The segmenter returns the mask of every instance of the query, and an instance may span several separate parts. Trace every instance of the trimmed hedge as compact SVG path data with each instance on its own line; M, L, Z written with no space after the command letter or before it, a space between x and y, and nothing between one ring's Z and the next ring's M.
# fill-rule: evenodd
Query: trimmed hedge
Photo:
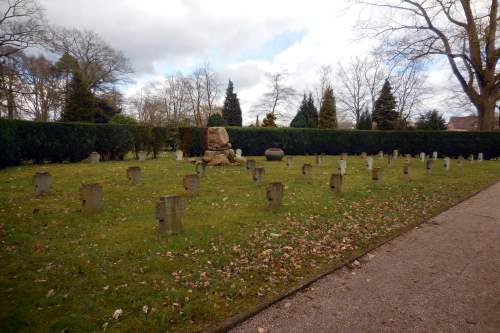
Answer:
M358 154L363 152L374 154L381 150L387 153L397 148L402 154L410 154L415 155L425 151L428 155L437 150L442 155L456 157L460 155L467 157L469 154L483 152L486 158L500 157L500 132L462 132L440 131L371 131L349 130L300 129L286 128L245 128L227 127L230 139L234 148L240 148L248 156L256 156L263 155L266 149L272 147L282 148L289 155L323 154L336 155L343 153ZM204 129L198 128L189 129L192 144L182 141L183 149L192 156L198 156L203 152L202 141Z
M64 123L54 123L13 120L0 120L0 168L13 165L17 165L25 161L30 161L34 163L53 162L78 162L88 157L91 152L96 151L100 153L103 159L107 160L114 159L123 159L124 155L132 150L146 150L156 157L159 151L175 144L175 140L177 131L169 128L152 128L137 126L102 124Z

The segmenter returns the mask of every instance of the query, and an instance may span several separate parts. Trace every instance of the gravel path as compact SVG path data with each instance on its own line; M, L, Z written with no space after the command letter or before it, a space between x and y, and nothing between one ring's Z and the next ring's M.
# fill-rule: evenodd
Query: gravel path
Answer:
M313 284L310 288L278 303L257 315L230 332L238 332L467 332L500 333L500 182L495 185L367 255L351 268L343 268Z

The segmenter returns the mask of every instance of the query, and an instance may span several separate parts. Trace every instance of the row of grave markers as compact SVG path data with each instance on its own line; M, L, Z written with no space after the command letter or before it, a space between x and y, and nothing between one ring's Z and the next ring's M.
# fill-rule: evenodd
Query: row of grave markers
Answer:
M168 195L160 198L155 207L156 218L159 222L159 234L171 234L179 232L182 228L182 213L185 207L184 202L181 195ZM95 184L82 184L80 188L80 196L83 213L93 213L100 210L102 198L102 186L96 182ZM195 173L183 176L182 183L187 196L197 196L200 191L201 179L205 177L207 170L207 164L198 161L195 165ZM266 188L266 196L269 208L274 209L280 207L283 201L284 187L281 182L270 182ZM343 153L338 164L338 172L331 175L329 184L332 193L337 194L342 192L342 184L347 168L347 154ZM38 172L32 177L36 195L45 195L51 193L52 177L49 172ZM383 183L384 168L373 168L373 158L362 152L361 156L366 162L367 170L371 172L372 183L377 188ZM256 160L246 160L246 169L251 173L253 181L257 184L262 184L266 169L257 166ZM141 181L141 167L136 166L127 168L126 174L130 183L137 186ZM423 153L420 154L420 160L425 162L428 174L431 174L433 167L438 155L435 151L431 159ZM410 155L406 155L406 161L403 168L403 173L407 181L411 181L411 172ZM305 162L302 166L302 176L306 179L311 179L313 165ZM445 171L450 171L451 159L447 157L443 159ZM389 157L388 161L389 165L400 155L396 149ZM286 164L288 168L292 168L293 162L293 156L287 156ZM315 160L316 166L321 166L323 155L316 155ZM459 155L458 166L462 166L464 158ZM481 152L478 156L479 161L484 160ZM378 156L384 158L384 153L379 151ZM474 161L472 153L467 160ZM176 157L182 159L179 153ZM91 162L93 157L91 153Z

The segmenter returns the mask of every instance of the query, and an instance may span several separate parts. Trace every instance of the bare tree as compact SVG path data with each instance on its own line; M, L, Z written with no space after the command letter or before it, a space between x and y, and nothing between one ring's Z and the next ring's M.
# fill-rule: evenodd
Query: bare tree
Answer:
M336 85L337 99L340 104L341 111L342 111L348 114L358 123L361 115L365 108L371 104L370 97L371 97L367 77L368 67L368 58L363 58L357 57L352 59L345 65L339 64L337 72L337 87Z
M480 130L493 130L495 122L494 112L496 103L500 98L500 74L497 67L500 51L497 45L498 23L498 0L483 0L479 1L461 0L353 0L357 3L378 7L386 13L382 24L370 23L366 26L386 42L386 46L397 56L404 56L411 60L436 56L445 56L454 75L457 79L463 91L474 105L479 113Z
M266 73L268 81L268 90L262 98L259 104L254 107L258 111L262 111L276 117L283 116L285 111L293 101L297 95L296 90L286 84L286 82L288 75L286 72L276 72L274 73Z
M318 107L320 110L323 104L323 99L326 89L333 86L332 82L333 70L332 66L328 65L323 65L318 69L319 79L314 88L314 92L315 96L316 104Z
M189 102L190 106L196 125L201 127L204 125L206 116L205 111L203 107L203 103L205 99L205 86L204 79L205 77L203 71L200 69L196 69L190 76L188 79L187 92L188 90Z
M202 67L196 71L201 74L202 84L204 88L204 99L206 104L207 111L209 115L213 113L215 108L215 102L220 92L221 83L216 72L211 69L210 63L206 62Z
M92 91L102 91L111 89L115 84L126 79L128 74L132 72L128 59L121 52L114 49L105 42L99 35L92 31L84 30L61 28L53 28L48 34L46 38L46 42L50 49L62 56L69 55L77 61L83 76Z
M43 14L43 10L36 0L2 0L0 3L0 60L39 42L42 35L45 29L45 24Z

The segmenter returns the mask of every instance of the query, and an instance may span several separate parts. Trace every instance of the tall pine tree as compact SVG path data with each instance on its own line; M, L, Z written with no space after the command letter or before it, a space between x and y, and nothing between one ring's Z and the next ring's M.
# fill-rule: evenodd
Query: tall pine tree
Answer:
M79 70L75 69L72 74L72 79L68 82L68 86L66 89L65 104L61 116L61 121L73 121L94 122L95 113L98 112L95 98L91 91L90 91Z
M371 130L372 128L372 118L371 114L368 109L368 107L367 106L363 112L362 112L356 125L356 128L360 130Z
M225 120L229 126L235 126L242 127L242 114L238 98L236 93L234 93L234 88L233 83L230 79L228 85L226 92L226 95L222 111L222 115Z
M379 97L375 103L372 117L374 122L376 123L377 129L384 130L390 130L399 128L399 115L396 109L396 99L392 93L392 89L390 84L388 80L386 80L383 86Z
M319 116L319 128L337 128L336 107L336 103L332 87L328 86L325 90L323 97L323 102L320 109Z
M318 128L318 113L316 108L311 94L307 97L304 93L304 96L296 115L290 124L291 127L300 128Z

